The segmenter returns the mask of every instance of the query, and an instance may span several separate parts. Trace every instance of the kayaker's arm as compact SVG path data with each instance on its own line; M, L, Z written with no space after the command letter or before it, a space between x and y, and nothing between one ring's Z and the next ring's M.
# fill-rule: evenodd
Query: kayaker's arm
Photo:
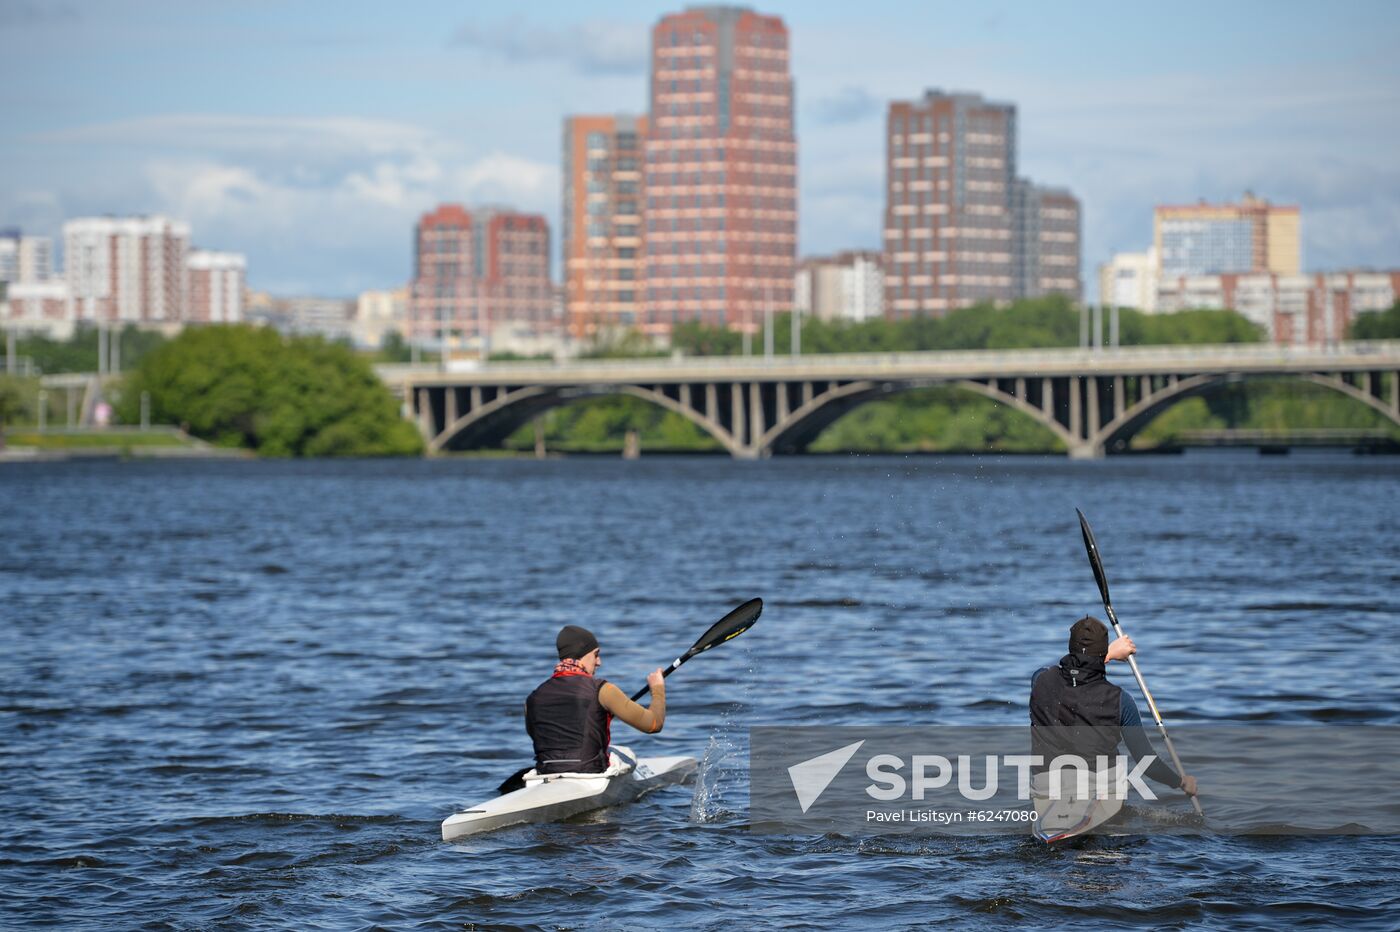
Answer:
M634 702L612 683L607 683L599 691L598 696L600 704L615 717L644 733L653 734L661 731L664 723L665 715L665 690L664 683L651 683L650 707L644 707Z
M1120 722L1122 738L1133 758L1140 761L1150 756L1152 760L1145 772L1147 777L1173 788L1183 788L1183 779L1156 754L1142 725L1140 715L1135 702L1130 694L1125 690L1121 692L1120 707Z

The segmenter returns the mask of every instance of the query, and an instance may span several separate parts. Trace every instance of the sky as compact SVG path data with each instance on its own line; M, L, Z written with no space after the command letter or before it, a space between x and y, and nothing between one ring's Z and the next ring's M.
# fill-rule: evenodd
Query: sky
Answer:
M190 222L195 246L246 253L250 287L280 294L353 295L364 289L397 287L410 277L416 217L443 201L501 204L544 213L558 233L562 117L571 113L643 112L650 24L683 5L650 2L366 3L301 0L0 0L0 226L58 238L64 219L83 215L161 213ZM1002 2L774 0L754 8L784 17L790 31L799 147L799 249L802 256L879 246L883 203L884 127L888 100L919 98L925 89L969 90L1018 105L1019 173L1043 184L1068 186L1083 202L1084 279L1093 300L1097 265L1116 253L1150 246L1153 204L1256 195L1302 207L1305 269L1400 266L1400 10L1397 1L1179 0L1170 4Z

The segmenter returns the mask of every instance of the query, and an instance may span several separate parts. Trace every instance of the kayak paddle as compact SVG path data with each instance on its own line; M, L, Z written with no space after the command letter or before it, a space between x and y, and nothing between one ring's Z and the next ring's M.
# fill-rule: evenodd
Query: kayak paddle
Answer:
M668 676L693 657L738 636L748 630L759 619L763 606L762 599L755 598L742 604L713 625L683 654L662 671L663 678ZM498 786L498 793L503 794L522 788L524 784L523 778L534 766L528 766L518 771ZM650 686L645 686L631 697L632 701L638 701L649 692Z
M1093 533L1082 511L1076 508L1086 549L1108 618L1117 636L1123 637L1124 633L1112 606L1107 579ZM1178 774L1183 774L1184 770L1157 706L1138 667L1135 656L1129 655L1128 660L1137 683L1145 698ZM1202 808L1197 797L1191 794L1190 799L1198 815L1204 816Z
M756 622L763 608L762 599L755 598L739 606L713 625L683 654L662 671L663 678L668 676L691 658L733 638L745 632ZM632 701L636 702L649 692L649 686L645 686L631 696Z

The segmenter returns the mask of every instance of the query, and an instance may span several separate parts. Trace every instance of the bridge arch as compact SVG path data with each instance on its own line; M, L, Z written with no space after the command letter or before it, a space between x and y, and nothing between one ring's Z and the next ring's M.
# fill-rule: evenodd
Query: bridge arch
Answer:
M1056 420L1053 403L1034 404L1024 391L1019 398L1014 387L1010 392L996 380L902 380L879 382L862 381L843 384L813 398L773 425L761 438L764 454L802 452L828 427L843 416L861 405L905 392L930 388L954 388L969 391L1025 414L1044 427L1069 448L1077 442L1066 426Z
M682 416L716 440L731 455L741 457L747 455L733 434L719 421L661 391L643 386L606 384L601 385L547 386L526 386L505 391L445 423L442 430L427 439L428 453L433 454L454 450L499 446L514 432L545 411L586 398L622 395L639 398Z
M1233 374L1203 374L1170 381L1159 390L1148 393L1104 425L1088 440L1098 454L1125 451L1133 437L1164 412L1184 400L1208 394L1226 385L1255 379L1288 377L1275 374L1256 376ZM1351 384L1338 374L1302 373L1294 376L1302 381L1327 388L1366 405L1400 427L1400 413L1367 390Z

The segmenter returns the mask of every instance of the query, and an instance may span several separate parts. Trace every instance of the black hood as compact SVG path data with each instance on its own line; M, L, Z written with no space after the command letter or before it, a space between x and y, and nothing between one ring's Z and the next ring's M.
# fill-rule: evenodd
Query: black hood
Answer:
M1059 662L1060 673L1067 683L1073 686L1083 685L1089 682L1106 678L1105 662L1101 659L1091 659L1073 654L1066 654Z

